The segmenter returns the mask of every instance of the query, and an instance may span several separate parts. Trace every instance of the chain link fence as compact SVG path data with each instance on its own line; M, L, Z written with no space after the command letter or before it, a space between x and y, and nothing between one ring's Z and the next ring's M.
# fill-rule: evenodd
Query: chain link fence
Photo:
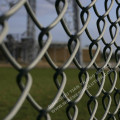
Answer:
M104 13L100 15L100 11L98 10L96 5L98 0L92 0L88 5L84 6L81 2L81 0L76 0L77 4L81 10L80 13L80 18L82 23L82 27L77 33L73 34L69 29L66 23L63 18L67 10L68 4L68 0L55 0L55 5L56 11L58 15L56 19L49 25L45 27L37 20L36 16L33 11L27 0L20 0L13 5L10 10L6 12L0 16L0 27L1 25L0 34L0 47L2 51L11 64L19 73L16 78L19 87L21 91L21 95L11 111L9 113L3 120L11 120L17 113L20 109L26 99L28 100L33 107L35 109L39 112L39 116L37 116L37 120L44 118L47 120L51 120L50 113L57 103L62 95L67 104L66 113L69 120L76 120L81 118L77 118L80 107L78 109L77 104L81 102L83 95L86 94L89 98L87 105L88 110L90 115L90 120L97 120L96 113L99 106L98 99L102 93L102 104L104 109L104 113L101 120L106 120L104 119L113 120L120 119L120 99L119 97L120 93L120 89L115 85L120 78L120 74L119 70L120 64L119 55L120 47L117 42L116 39L119 34L120 16L120 0L104 0ZM8 19L12 17L22 6L25 6L27 12L30 16L34 23L40 31L38 38L39 45L40 47L40 51L38 55L34 61L30 65L25 68L23 67L14 59L5 45L4 41L3 41L6 36L8 32ZM53 76L55 84L58 90L55 97L51 103L47 108L42 108L32 97L29 92L31 88L33 79L30 72L43 57L44 56L51 67L55 72L54 76ZM56 65L56 64L49 55L47 51L51 44L52 39L51 30L55 28L55 27L60 21L65 33L69 36L68 47L70 56L68 60L60 67ZM77 96L75 100L71 100L64 91L65 86L66 88L67 77L64 71L69 67L72 61L76 67L79 71L79 76L80 86L83 88L78 92L76 96ZM84 67L79 63L75 56L76 56L78 50L81 43L79 39L83 32L85 32L90 41L89 50L90 59L91 59L90 63ZM97 28L99 35L98 37L94 39L90 32L88 28L89 22L91 18L91 14L90 11L92 8L97 18L96 23ZM99 88L94 96L87 88L89 87L88 84L90 80L90 76L89 71L92 67L96 70L95 74L96 82ZM100 42L104 43L103 54L104 65L100 66L96 63L96 59L100 51L101 46ZM108 22L110 23L109 32L111 37L111 41L109 42L103 37L107 29L106 28ZM104 87L106 79L106 75L107 73L111 86L110 90L108 92ZM112 46L114 46L115 56L114 58L116 63L114 66L110 66L110 62L113 52ZM115 13L117 18L112 19L110 13L115 3L116 5ZM114 101L116 107L115 111L111 112L110 109L112 101ZM22 80L24 77L26 80L26 84L23 84ZM93 55L92 50L96 46L96 51ZM57 79L60 77L61 78L61 82ZM71 114L70 110L73 110L73 113ZM46 37L46 41L44 41L44 37ZM101 81L99 77L101 74ZM109 71L106 73L106 69ZM113 100L111 95L113 94Z

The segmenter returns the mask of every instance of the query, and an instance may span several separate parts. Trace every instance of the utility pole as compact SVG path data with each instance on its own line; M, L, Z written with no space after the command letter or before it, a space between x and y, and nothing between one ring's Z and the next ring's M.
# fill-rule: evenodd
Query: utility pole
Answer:
M65 20L69 28L72 33L78 33L78 32L80 29L80 13L79 8L75 0L68 0L68 8L64 17ZM80 37L79 38L80 42L80 46L77 54L76 57L78 61L81 65L83 64L82 49L82 47ZM45 0L47 1L53 4L54 4L55 0Z
M26 34L26 38L25 38L23 43L25 48L24 51L25 52L24 55L25 53L24 57L25 55L24 61L29 63L29 62L33 61L33 60L35 57L35 50L36 52L35 47L35 42L36 44L35 37L36 35L35 24L31 19L28 13L27 15L27 27ZM34 13L36 14L36 0L29 0L29 3Z
M80 29L80 15L79 8L75 0L73 2L73 7L74 11L73 9L74 14L73 21L74 25L75 33L79 33L78 32ZM79 38L80 42L80 46L76 56L78 61L81 65L83 64L82 51L82 47L80 37Z
M33 39L34 41L35 39L35 32L36 34L35 25L33 21L32 21L28 13L27 16L27 35L28 37ZM36 15L36 0L29 0L29 4L31 5L32 9Z

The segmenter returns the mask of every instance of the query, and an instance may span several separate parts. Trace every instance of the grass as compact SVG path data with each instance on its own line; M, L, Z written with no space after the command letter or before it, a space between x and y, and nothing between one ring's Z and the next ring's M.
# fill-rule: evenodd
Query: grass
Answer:
M57 89L54 83L53 76L55 72L52 69L48 68L36 68L31 71L31 73L33 78L33 82L32 87L30 92L34 99L44 108L45 108L50 104L56 94L57 90ZM19 73L12 68L8 67L3 67L1 68L0 69L0 120L2 120L9 112L16 102L19 97L21 93L21 92L18 87L16 81L16 76ZM75 69L67 69L65 72L67 77L67 81L65 89L66 94L67 93L69 93L69 97L70 97L74 95L81 89L81 86L78 77L79 71ZM36 110L34 110L27 100L26 100L22 106L22 107L14 118L13 120L35 120L36 118L39 114ZM79 109L79 111L78 120L86 120L90 118L90 117L89 113L87 109L87 103L89 99L89 98L85 93L83 97L81 100L77 105ZM59 109L55 112L54 113L50 112L50 113L52 120L67 120L66 113L65 114L66 109L64 109L68 106L66 103L66 105ZM104 112L104 110L102 104L102 98L103 94L101 94L99 98L97 98L99 105L96 115L97 118L99 119L103 116ZM96 82L95 85L91 86L89 89L92 94L95 95L98 89L97 84ZM106 78L105 86L106 90L109 90L111 87L110 83L107 76ZM116 107L113 99L112 104L112 108L111 106L110 110L112 113L114 111ZM96 70L89 70L89 74L90 76L94 75L95 71ZM65 101L62 100L58 102L58 104L54 107L56 108ZM90 81L91 83L95 80L94 76L93 76ZM93 108L94 107L94 103L91 107ZM117 83L117 84L119 88L119 83ZM112 75L113 77L115 76L113 75ZM79 86L79 87L76 86L80 85Z

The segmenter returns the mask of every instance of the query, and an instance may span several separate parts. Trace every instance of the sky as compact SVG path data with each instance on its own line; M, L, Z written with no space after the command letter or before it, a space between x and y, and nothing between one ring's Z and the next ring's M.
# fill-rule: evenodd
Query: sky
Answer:
M37 18L42 25L45 26L49 25L57 16L56 11L54 6L45 0L37 0L37 10L36 14ZM22 7L17 13L10 18L8 22L9 24L9 33L15 34L17 33L21 34L25 32L26 32L26 24L27 22L26 11L24 7ZM51 31L53 38L53 42L59 42L66 43L69 39L69 38L64 31L60 23L52 30ZM96 22L97 18L93 11L93 9L90 10L91 16L91 18L89 23L88 28L90 32L90 33L95 40L99 35L97 31ZM82 46L86 46L90 44L91 43L86 34L84 33L80 36L81 40ZM104 1L102 0L97 0L98 2L96 4L97 8L101 15L105 12L104 7ZM116 4L115 4L110 13L110 15L113 19L113 22L116 18L116 10L115 12L116 6ZM110 43L111 39L109 33L110 32L106 32L104 35L104 37L108 43L109 41ZM81 3L86 6L86 5L90 3L91 0L81 0ZM109 31L109 27L110 25L108 21L107 26L107 31ZM39 31L37 28L36 36L36 40L39 33ZM4 0L0 0L0 5L4 3ZM0 9L1 12L4 8L5 9L4 5L2 9ZM117 42L119 39L120 38L117 38ZM82 27L82 24L79 25ZM103 44L101 43L100 43L101 45Z
M57 16L54 6L45 0L40 0L42 1L37 0L37 10L36 14L37 18L42 25L44 26L48 26ZM19 11L8 20L9 26L9 33L16 34L14 33L19 33L21 34L25 32L26 30L27 19L26 15L26 11L24 7L22 7ZM51 31L51 32L53 36L53 41L57 41L62 42L60 41L64 42L68 42L63 40L69 39L68 38L66 34L65 34L61 25L60 26L60 22L59 25L58 25L52 30ZM36 38L38 35L39 31L36 27L37 30L36 35L37 33ZM60 36L62 37L57 37ZM1 1L0 3L2 3Z

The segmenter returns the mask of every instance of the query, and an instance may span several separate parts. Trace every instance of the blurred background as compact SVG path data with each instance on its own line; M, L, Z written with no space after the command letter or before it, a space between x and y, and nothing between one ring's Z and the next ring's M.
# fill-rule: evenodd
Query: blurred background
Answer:
M23 6L15 15L8 20L9 26L9 30L8 34L5 39L5 43L11 53L19 62L23 64L27 64L34 60L38 54L40 50L38 43L38 36L40 32L40 31L35 25L32 21L30 17ZM49 48L48 51L50 55L55 62L59 64L62 63L67 60L70 55L69 54L68 50L67 45L69 38L62 27L60 23L55 27L55 28L51 30L52 36L53 36L52 43ZM29 0L30 4L32 7L40 23L45 27L49 25L57 16L57 14L54 6L55 2L54 0ZM77 7L75 2L71 0L68 0L69 3L68 8L65 15L64 16L64 20L65 20L68 27L73 34L77 33L83 26L81 22L80 15L81 10L78 6ZM89 46L91 42L87 36L85 32L83 32L79 39L80 39L80 47L78 52L76 56L79 62L83 65L87 65L90 61L89 50ZM91 17L90 20L88 27L87 27L93 39L96 39L99 35L96 25L97 17L94 12L92 8L90 10ZM4 14L7 11L19 0L1 0L0 3L0 15ZM103 54L102 52L105 45L104 45L101 40L99 43L101 48L99 49L101 49L96 60L97 64L104 64L104 60L102 58ZM107 22L107 26L106 31L104 35L104 39L109 43L112 40L109 31L110 25L109 20L105 19ZM100 15L104 14L105 10L104 5L104 1L98 0L96 3L97 8L99 12ZM116 11L117 4L114 3L114 5L110 13L110 15L113 19L116 18L115 9ZM86 6L92 1L88 0L84 1L85 0L81 0L82 6ZM111 63L113 64L115 46L113 45L112 44L113 52ZM0 62L5 62L5 59L1 52L0 55ZM46 64L46 62L44 58L43 58L41 63L39 64ZM96 50L96 46L92 50L93 54L94 54ZM119 36L118 34L116 41L120 40L119 39Z
M9 30L7 35L4 40L5 44L14 58L23 66L31 63L37 56L41 50L38 43L38 37L41 32L35 25L26 11L24 5L20 10L16 12L13 16L8 19ZM55 71L49 65L44 56L41 61L37 65L37 69L36 67L30 71L30 73L33 79L33 83L30 92L35 99L43 108L47 108L50 103L58 91L54 83L54 77ZM16 84L16 76L20 73L14 69L7 60L2 52L0 50L0 119L3 119L9 112L15 104L17 100L21 94L21 92ZM60 66L71 56L68 49L68 42L70 38L66 33L60 22L50 31L52 35L52 42L49 47L48 52L51 57L55 63ZM35 13L38 20L42 26L46 27L50 25L52 21L56 19L57 15L55 7L55 0L29 0L30 5ZM80 72L83 70L75 69L76 67L73 63L64 71L66 76L67 82L64 89L65 93L69 93L68 97L74 97L72 100L77 99L74 96L76 93L83 89L83 85L80 83L80 79L86 80L84 75L80 77ZM63 18L72 34L76 34L83 26L80 16L82 9L76 4L75 0L68 0L68 8ZM119 88L120 83L119 79L120 73L115 68L115 72L112 73L109 69L102 70L106 73L104 87L106 91L113 90L112 94L110 94L112 100L110 110L111 114L115 111L116 107L115 98L116 92L112 89L116 83L116 88ZM79 63L83 66L87 65L91 62L89 51L90 46L91 42L84 30L84 32L79 37L80 42L80 46L76 57ZM13 120L34 120L39 114L26 100L22 107ZM78 119L83 120L88 120L91 116L88 111L87 106L88 102L91 98L84 94L81 100L77 105L79 109ZM92 7L89 9L90 15L90 20L87 28L94 41L99 37L99 34L96 22L98 19ZM95 75L98 70L92 66L87 71L89 75L89 90L93 96L99 91L100 87L97 83L97 79ZM102 91L98 98L96 98L99 104L96 114L96 118L102 118L106 111L102 101L108 103L109 100L103 96L105 95ZM0 0L0 16L5 13L20 0ZM57 109L55 113L50 112L51 117L55 120L67 120L66 112L67 104L61 108ZM100 66L106 63L103 53L105 45L101 39L98 43L100 46L100 50L98 54L97 58L95 62ZM98 0L95 4L101 16L105 13L105 1L108 1L108 7L111 3L110 0ZM108 44L113 40L110 34L110 30L111 24L105 16L105 21L107 22L106 29L103 37ZM115 1L109 13L110 17L113 21L117 21L116 10L118 5ZM112 56L110 62L111 66L115 66L115 51L117 49L114 44L111 45L112 51ZM93 0L80 0L81 4L85 7L89 5ZM62 104L63 104L64 100L62 98L57 104L54 110ZM119 40L120 36L119 31L116 38L117 45L120 46ZM95 45L92 49L93 56L97 50L97 48ZM110 50L108 49L105 56L109 56ZM98 77L101 78L104 76L100 73ZM113 27L112 31L115 35L115 28ZM101 21L100 26L102 30L103 24ZM84 18L86 21L87 15L83 15ZM111 86L111 80L114 81ZM119 28L119 24L115 25L120 29ZM96 106L93 104L91 108ZM118 58L120 53L118 52ZM118 96L118 102L119 100L119 94ZM118 120L119 115L116 119ZM108 118L110 114L109 113Z

